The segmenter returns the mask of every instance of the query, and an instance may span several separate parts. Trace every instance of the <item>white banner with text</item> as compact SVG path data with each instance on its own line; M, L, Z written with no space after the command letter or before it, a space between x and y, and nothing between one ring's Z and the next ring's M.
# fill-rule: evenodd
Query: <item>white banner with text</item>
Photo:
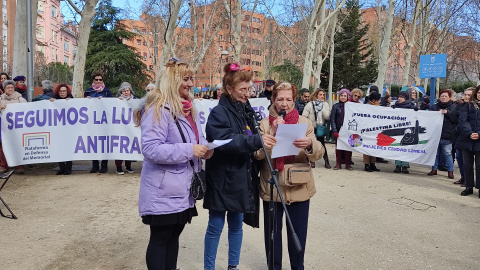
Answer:
M420 164L433 166L434 164L441 134L443 122L443 116L440 112L422 111L415 111L412 109L398 109L347 102L345 105L344 122L339 134L339 138L337 144L338 149L352 151L356 151L367 155L389 159L398 160Z

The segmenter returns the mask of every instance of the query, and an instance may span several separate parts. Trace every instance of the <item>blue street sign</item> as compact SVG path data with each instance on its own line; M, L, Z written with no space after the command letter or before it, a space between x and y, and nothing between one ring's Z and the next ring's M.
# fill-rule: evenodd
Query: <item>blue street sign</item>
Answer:
M447 54L434 54L432 55L421 55L420 59L419 78L442 78L446 77L447 61Z

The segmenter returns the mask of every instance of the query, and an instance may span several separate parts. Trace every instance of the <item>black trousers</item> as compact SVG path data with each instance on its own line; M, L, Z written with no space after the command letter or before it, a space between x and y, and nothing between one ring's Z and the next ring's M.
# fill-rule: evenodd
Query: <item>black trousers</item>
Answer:
M92 166L95 167L99 167L100 163L98 160L93 160L92 162ZM108 160L102 160L101 163L102 166L108 166Z
M289 213L295 232L296 232L303 250L298 253L294 244L291 231L287 225L288 250L290 261L291 270L304 270L304 258L308 224L309 206L309 200L302 202L296 202L286 206ZM283 208L281 203L275 203L274 212L275 225L274 230L274 270L282 270L282 236L283 214ZM264 226L265 246L267 261L268 263L269 245L270 236L269 227L269 201L263 201L264 217Z
M462 150L464 172L465 184L466 187L474 187L474 186L478 189L480 189L480 152L473 152L466 150ZM475 186L474 175L474 171L473 167L475 163L476 184Z
M328 159L327 149L325 145L325 138L324 136L322 137L316 137L318 141L320 141L323 146L325 150L323 157L326 162Z
M158 226L150 226L151 233L149 242L146 253L146 263L149 270L176 270L179 247L179 237L185 226L185 224L172 224L174 225Z

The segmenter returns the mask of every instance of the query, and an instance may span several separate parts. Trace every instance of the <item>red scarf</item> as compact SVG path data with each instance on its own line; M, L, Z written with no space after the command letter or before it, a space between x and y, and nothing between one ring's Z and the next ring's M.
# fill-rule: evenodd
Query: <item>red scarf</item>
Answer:
M273 167L274 169L278 169L278 171L283 171L284 169L284 165L287 164L293 163L295 159L295 155L291 155L293 156L289 156L281 157L273 159ZM297 124L299 119L299 115L298 110L294 109L284 117L284 120L286 124ZM269 117L269 122L271 126L273 122L273 121L277 118L270 114Z
M192 107L192 104L190 99L183 99L182 97L181 101L183 106L183 112L185 117L188 117L186 116L190 115Z
M27 90L27 86L25 85L24 85L21 87L17 84L15 87L17 91L22 93L26 91Z

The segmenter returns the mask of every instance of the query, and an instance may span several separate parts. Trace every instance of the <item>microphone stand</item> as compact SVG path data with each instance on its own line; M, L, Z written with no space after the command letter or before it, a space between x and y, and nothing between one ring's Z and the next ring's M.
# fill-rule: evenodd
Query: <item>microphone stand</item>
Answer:
M273 196L274 187L276 188L278 196L282 205L286 217L287 225L292 233L292 238L297 251L298 252L302 251L302 247L297 235L294 229L288 212L285 204L284 199L279 187L277 175L278 170L273 169L272 163L265 146L262 136L260 136L262 146L271 174L271 178L268 182L270 185L270 195L268 215L269 219L269 230L270 234L269 245L269 253L267 258L268 268L270 270L274 270L274 241L275 215L274 211L275 207ZM262 119L261 115L256 111L252 116L255 124L255 128L258 134L260 135L259 121Z

